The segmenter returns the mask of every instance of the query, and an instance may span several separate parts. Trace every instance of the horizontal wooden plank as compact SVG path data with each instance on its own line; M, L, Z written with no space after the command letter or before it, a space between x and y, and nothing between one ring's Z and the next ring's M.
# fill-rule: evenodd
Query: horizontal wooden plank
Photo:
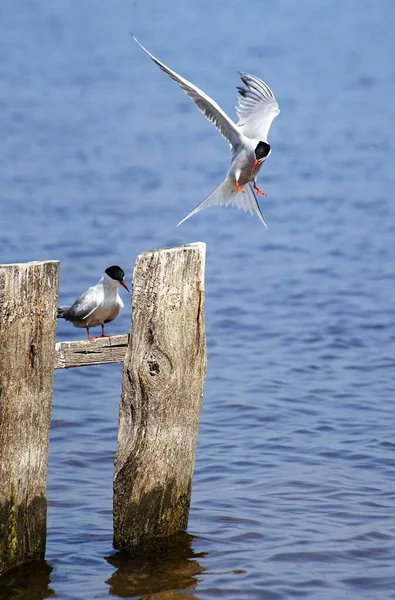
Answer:
M128 344L129 334L123 334L102 338L98 338L91 341L87 340L75 341L57 342L55 348L55 369L60 369L112 363L123 363Z

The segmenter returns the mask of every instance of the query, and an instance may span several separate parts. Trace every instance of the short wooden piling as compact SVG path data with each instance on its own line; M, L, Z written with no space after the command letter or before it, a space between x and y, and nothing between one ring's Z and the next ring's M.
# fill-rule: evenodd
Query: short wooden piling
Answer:
M186 246L142 253L138 258L135 266L133 282L133 325L124 364L123 389L120 404L118 447L115 463L114 488L114 548L129 547L153 537L167 535L187 527L196 444L206 367L206 351L204 317L204 282L205 244L197 243Z
M58 293L59 264L56 260L21 264L0 265L0 574L31 559L44 558L46 537L46 489L49 433L55 356L56 313Z

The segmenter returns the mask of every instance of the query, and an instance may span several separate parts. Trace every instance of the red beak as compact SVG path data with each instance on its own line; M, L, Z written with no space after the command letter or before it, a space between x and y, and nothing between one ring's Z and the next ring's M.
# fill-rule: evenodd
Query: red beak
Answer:
M252 171L253 173L259 165L260 163L260 161L256 159L254 163L254 165Z
M130 294L130 292L124 280L120 281L120 283Z

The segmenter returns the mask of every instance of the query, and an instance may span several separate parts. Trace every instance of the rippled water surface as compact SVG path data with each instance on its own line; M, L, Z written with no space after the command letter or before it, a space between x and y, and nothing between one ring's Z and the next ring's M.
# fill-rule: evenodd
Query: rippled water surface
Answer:
M135 255L148 249L200 240L207 242L206 307L209 364L199 436L189 530L163 556L126 556L112 550L112 480L121 380L120 364L56 373L50 451L47 562L2 580L2 598L98 598L289 599L395 598L395 443L394 262L395 6L393 0L342 0L173 2L3 0L0 10L1 262L61 259L61 302L71 301L111 264L122 264L130 283ZM210 209L176 229L174 225L222 180L229 162L227 145L171 80L157 69L129 38L131 28L156 55L211 94L233 118L239 69L265 78L276 94L282 112L269 132L273 153L261 171L260 183L269 196L260 201L269 231L255 218L235 210ZM128 302L122 316L108 328L112 334L129 329L130 308ZM84 338L84 333L61 321L58 340Z

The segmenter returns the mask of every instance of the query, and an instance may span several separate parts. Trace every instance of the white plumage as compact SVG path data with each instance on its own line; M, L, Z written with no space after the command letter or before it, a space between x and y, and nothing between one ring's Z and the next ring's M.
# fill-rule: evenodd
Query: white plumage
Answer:
M89 329L99 325L103 328L101 337L104 337L104 324L113 321L119 314L124 305L119 293L119 284L129 291L124 281L124 272L119 266L112 266L107 269L102 277L96 285L89 288L79 296L75 302L70 306L62 306L58 308L58 318L62 318L73 323L74 326L80 328L86 328L88 334L88 338L91 339Z
M168 67L149 52L132 34L133 38L142 49L165 73L169 75L192 100L209 121L213 123L222 135L231 144L232 156L231 166L224 181L177 225L179 225L193 215L210 206L227 206L231 205L256 215L266 227L256 198L255 191L259 194L266 195L257 186L256 182L259 170L271 151L267 138L272 121L280 112L277 102L269 86L257 77L244 72L239 74L245 87L239 87L239 99L236 109L239 119L237 124L232 121L214 100L193 84Z

